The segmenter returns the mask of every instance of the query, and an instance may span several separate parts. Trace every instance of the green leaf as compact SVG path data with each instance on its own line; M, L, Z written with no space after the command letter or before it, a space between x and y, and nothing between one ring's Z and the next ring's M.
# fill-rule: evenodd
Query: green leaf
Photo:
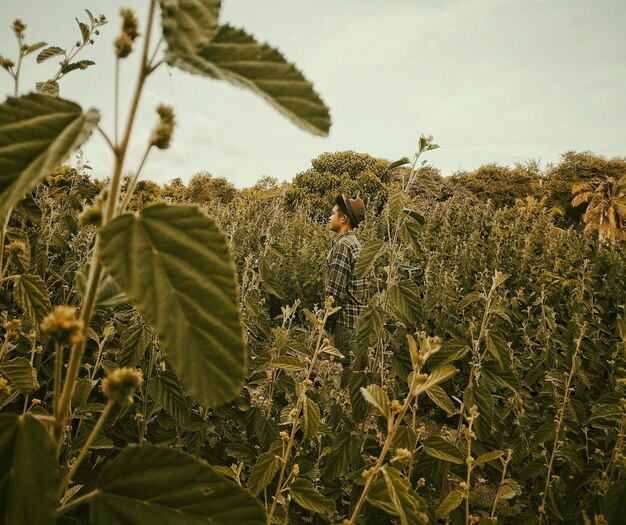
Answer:
M497 496L499 500L500 499L508 500L518 496L522 494L522 489L518 482L510 478L503 481L498 490Z
M412 282L408 280L404 280L393 286L389 292L389 298L392 303L401 313L404 318L410 323L415 323L420 320L422 313L422 303L417 286Z
M270 483L280 468L281 462L281 458L273 453L267 452L260 454L253 467L247 483L247 488L252 494L256 495Z
M402 425L397 428L397 429L393 439L393 448L404 448L412 452L414 452L417 441L417 437L415 433L412 428Z
M428 396L435 404L441 408L450 416L456 413L457 411L453 402L447 394L441 387L437 386L433 386L426 391Z
M19 276L15 280L13 290L13 296L20 307L25 313L36 330L39 331L39 325L45 316L52 310L48 290L44 281L37 275L24 274Z
M326 462L326 467L325 476L330 482L346 471L349 466L353 464L358 457L360 449L360 440L355 436L348 432L342 432L336 437L331 451Z
M407 215L419 224L421 225L425 224L425 220L426 220L424 216L418 212L410 209L408 208L404 208L403 207L402 212Z
M49 96L58 97L60 92L60 87L57 81L49 80L44 82L37 82L35 86L37 93Z
M39 387L37 380L37 373L28 359L22 357L18 357L11 360L0 363L0 376L5 377L10 383L12 388L19 390L23 394L31 392Z
M604 505L605 509L604 515L610 525L618 525L623 523L624 516L626 516L626 480L621 480L615 482L609 487L605 497Z
M505 369L505 363L509 362L509 357L507 352L508 348L506 341L496 334L488 332L486 336L486 345L488 350L496 359L501 368L501 369Z
M425 173L419 173L416 179L418 183L420 183L423 187L427 189L436 197L441 197L441 193L434 179Z
M179 379L173 371L165 369L165 371L152 376L148 384L148 392L154 401L155 401L172 417L180 424L184 424L189 420L190 414L190 410L185 399L185 394Z
M307 397L303 413L304 438L308 440L315 438L319 429L320 421L320 409L317 403Z
M421 250L420 249L420 242L421 236L420 227L414 222L408 220L401 228L399 233L402 240L407 244L412 244L417 251Z
M496 271L493 280L493 287L496 288L506 281L510 276L509 274L503 273Z
M255 423L255 433L260 443L263 447L267 447L271 443L278 437L278 424L271 418L257 417Z
M385 317L385 311L380 307L370 304L364 311L358 319L357 332L357 346L360 351L366 352L368 347L372 346L373 342L378 339L378 337L383 329Z
M352 419L358 423L364 421L369 413L370 409L361 391L361 387L366 387L376 381L376 378L373 374L359 371L351 373L349 384L349 393L352 410Z
M114 459L105 465L96 483L97 494L90 500L90 521L96 525L127 525L133 523L167 523L173 525L196 525L210 523L217 523L225 525L264 525L265 513L257 501L245 490L216 472L207 463L176 449L146 445L127 447Z
M380 386L375 384L371 384L366 388L361 387L360 389L361 393L367 402L374 406L379 412L382 415L388 420L389 420L391 413L390 406L390 402L385 391Z
M369 274L376 260L382 252L382 249L385 244L384 241L376 237L374 237L365 244L360 253L355 268L355 274L357 278L362 278Z
M479 292L471 292L464 297L459 303L457 308L459 312L466 308L466 307L482 298L482 294Z
M395 221L399 218L401 213L404 206L404 195L402 191L394 191L388 198L387 206L387 210L389 217L391 221Z
M467 343L460 339L451 339L451 340L444 342L440 350L429 359L428 362L429 367L434 368L442 365L451 363L465 356L470 349Z
M411 163L410 159L406 157L402 157L402 158L396 161L391 163L387 168L388 171L391 171L396 168Z
M13 525L56 524L56 510L59 500L59 474L56 453L56 445L51 435L37 417L30 414L19 416L12 414L0 414L0 509L4 509L4 523L9 523Z
M427 525L429 521L425 505L421 499L411 488L409 481L402 477L399 471L393 467L383 466L381 471L384 478L389 496L402 525Z
M279 356L272 359L271 365L277 368L283 369L289 371L293 371L297 372L303 370L304 370L304 361L297 357L289 356Z
M65 50L57 46L50 46L43 50L37 55L36 60L37 63L41 63L50 58L64 54Z
M168 47L168 52L175 56L184 56L188 54L194 55L198 50L207 45L216 34L218 29L218 19L221 1L217 0L160 0L161 7L163 35Z
M4 216L7 210L15 204L74 151L85 142L99 121L99 113L93 109L85 114L77 104L61 99L38 94L31 94L16 98L10 98L0 106L0 216Z
M439 436L434 435L427 437L423 443L423 448L426 453L431 456L442 460L456 464L462 464L464 461L463 453L453 444L445 440Z
M446 516L460 505L464 498L463 493L458 490L452 490L439 505L437 508L436 513L437 518L442 519L446 517Z
M329 111L311 84L295 66L286 61L280 52L265 44L261 44L243 30L223 25L208 45L200 48L193 54L167 53L166 59L169 63L189 72L227 81L246 88L261 96L298 126L311 133L324 136L328 134L331 122Z
M138 323L127 328L120 334L120 338L122 346L119 357L119 363L120 367L135 367L141 359L150 343L152 335L149 327L142 323Z
M30 264L31 250L30 242L27 233L23 230L15 227L11 227L6 229L6 238L8 242L20 242L24 244L25 250L17 252L16 256L22 271L27 271Z
M418 385L418 392L423 392L427 391L436 385L447 380L457 373L458 369L450 365L442 365L434 370L430 373L427 380L423 383Z
M291 496L296 503L302 507L313 512L323 514L329 515L333 513L335 509L335 503L318 492L314 485L310 481L300 478L292 482L289 488Z
M243 339L234 269L226 236L217 226L214 220L206 216L195 206L172 206L157 204L143 208L138 214L125 214L115 219L100 231L102 261L119 286L123 289L141 314L156 330L169 361L179 377L187 393L204 407L215 407L232 399L238 394L245 375L246 355Z
M498 459L502 457L504 453L502 450L494 450L481 455L476 459L474 463L474 467L478 467L482 466L487 463Z

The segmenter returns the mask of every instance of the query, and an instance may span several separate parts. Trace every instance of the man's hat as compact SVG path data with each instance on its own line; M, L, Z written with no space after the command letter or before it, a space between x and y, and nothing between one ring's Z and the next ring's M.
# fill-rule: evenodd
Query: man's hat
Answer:
M357 227L359 223L365 219L365 208L363 200L359 198L353 199L348 199L343 193L341 196L347 211L347 214L350 220L352 227Z

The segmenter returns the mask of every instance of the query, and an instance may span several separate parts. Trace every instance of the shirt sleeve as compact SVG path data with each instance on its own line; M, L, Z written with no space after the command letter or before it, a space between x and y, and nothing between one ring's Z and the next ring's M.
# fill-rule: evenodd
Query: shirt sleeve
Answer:
M352 260L349 248L346 244L339 242L334 246L330 256L325 288L326 297L330 296L334 297L336 306L341 306L345 301L347 297L347 291L352 271Z

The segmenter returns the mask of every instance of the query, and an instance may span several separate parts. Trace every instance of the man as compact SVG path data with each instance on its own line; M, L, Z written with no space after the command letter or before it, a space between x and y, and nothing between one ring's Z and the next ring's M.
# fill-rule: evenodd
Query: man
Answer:
M342 361L344 365L350 363L350 354L356 353L356 330L358 317L366 306L369 292L367 278L356 278L355 273L356 265L362 246L352 231L365 219L365 210L363 201L359 198L355 199L348 199L343 194L336 197L330 218L328 226L336 235L332 242L331 247L327 260L327 270L325 288L326 297L332 296L334 300L334 306L341 306L340 310L328 319L326 327L331 334L333 345L345 356Z

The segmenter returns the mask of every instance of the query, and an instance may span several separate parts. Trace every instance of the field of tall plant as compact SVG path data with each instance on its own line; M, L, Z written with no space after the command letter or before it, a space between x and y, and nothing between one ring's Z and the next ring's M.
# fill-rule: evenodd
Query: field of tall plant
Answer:
M618 524L626 517L626 246L623 240L623 159L602 165L606 176L561 177L574 162L601 162L591 155L569 156L539 184L532 164L509 172L491 167L447 180L435 175L437 144L422 135L412 156L393 162L353 153L322 155L288 186L266 179L249 189L233 191L208 176L186 185L177 180L163 186L140 181L143 163L128 176L125 160L143 87L162 60L200 75L232 82L257 92L306 130L325 135L330 124L327 108L303 75L278 52L239 29L218 25L219 1L151 0L143 29L131 11L124 11L116 49L118 69L137 43L142 57L133 104L125 122L110 133L98 126L98 115L58 96L64 75L91 66L73 62L108 20L88 13L75 49L25 44L25 24L14 22L19 60L0 57L0 63L15 80L15 93L0 106L0 484L0 508L6 524L144 523L297 524L557 523ZM363 247L355 272L369 277L371 300L358 322L356 353L345 368L323 327L337 306L324 294L324 266L331 236L324 224L335 194L360 190L368 202L368 219L356 230ZM109 144L115 161L112 176L105 182L91 180L88 158L61 165L96 130ZM37 85L38 94L20 95L19 72L23 59L38 51L37 62L60 56L60 73ZM146 144L144 162L153 148L167 149L176 122L170 108L158 107L158 123ZM496 192L497 182L513 191L511 172L522 189L517 203ZM588 204L584 232L570 204L575 183L576 205ZM164 39L151 34L154 20L160 17ZM566 207L553 202L562 191L565 184ZM614 208L612 230L603 221Z

